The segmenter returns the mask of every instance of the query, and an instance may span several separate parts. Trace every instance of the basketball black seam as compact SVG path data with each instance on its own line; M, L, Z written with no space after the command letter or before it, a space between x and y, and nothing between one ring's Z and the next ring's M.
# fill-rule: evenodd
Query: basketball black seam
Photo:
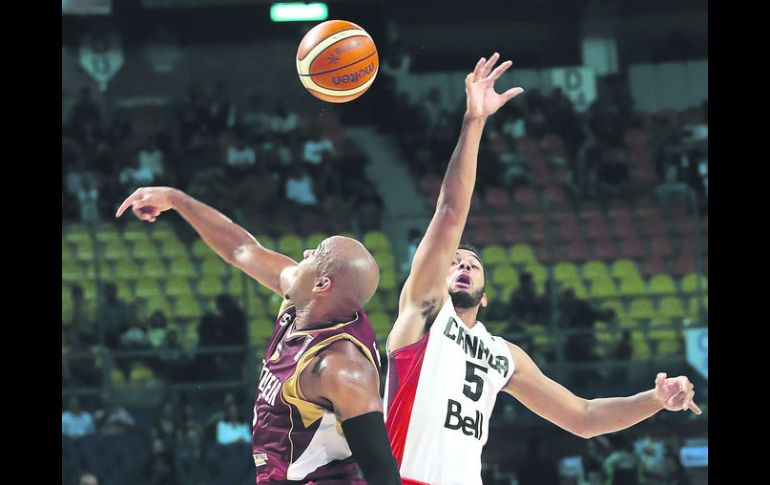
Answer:
M338 89L326 87L318 85L316 86L318 87L329 90L336 91L349 91L350 89L354 89L366 83L362 83L361 85L351 88L338 88ZM373 75L376 75L378 71L378 67L374 72ZM309 90L313 90L315 89L305 87ZM321 91L317 91L315 92L319 92ZM320 93L323 94L325 93Z

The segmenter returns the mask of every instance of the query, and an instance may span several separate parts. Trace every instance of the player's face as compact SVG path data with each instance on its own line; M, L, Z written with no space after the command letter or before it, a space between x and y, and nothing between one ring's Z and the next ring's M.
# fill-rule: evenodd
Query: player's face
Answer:
M298 263L296 277L294 282L287 293L290 299L297 305L302 305L311 299L312 295L312 290L317 277L317 254L321 249L322 242L316 249L308 249L303 252L303 260Z
M456 253L454 258L450 264L447 280L450 293L457 292L463 292L472 295L483 291L485 283L483 270L481 262L477 259L471 251L459 249Z

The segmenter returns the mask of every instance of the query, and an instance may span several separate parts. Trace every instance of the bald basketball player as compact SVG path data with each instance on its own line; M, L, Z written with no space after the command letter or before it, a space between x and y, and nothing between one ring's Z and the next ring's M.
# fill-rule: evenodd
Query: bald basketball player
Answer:
M397 466L390 450L384 426L382 403L379 393L379 361L374 332L362 308L374 294L379 282L379 271L375 260L359 241L337 235L324 240L314 249L306 250L300 264L288 257L263 247L248 232L214 209L176 189L165 187L150 187L137 189L117 210L117 218L129 207L139 219L153 223L162 212L175 209L219 256L284 298L263 361L254 409L252 446L258 484L308 483L322 485L347 484L400 484ZM366 480L359 478L359 466Z
M478 150L486 119L523 90L515 87L500 95L494 91L494 82L511 64L509 60L492 70L500 57L495 54L488 59L481 58L466 79L467 107L458 144L450 160L433 217L413 259L411 271L401 293L398 316L386 343L389 362L386 391L386 426L404 484L457 485L481 484L481 453L488 436L488 425L498 392L508 392L535 413L577 436L587 438L628 428L664 409L675 411L690 409L700 415L700 410L694 402L693 386L686 377L668 378L663 372L657 375L654 388L633 396L586 400L579 397L546 376L520 347L491 334L476 318L480 307L486 305L484 265L477 251L471 247L458 247L468 214L475 182Z

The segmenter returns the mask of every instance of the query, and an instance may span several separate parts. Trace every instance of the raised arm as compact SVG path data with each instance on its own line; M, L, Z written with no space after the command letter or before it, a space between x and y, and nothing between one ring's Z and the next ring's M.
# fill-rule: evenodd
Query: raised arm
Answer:
M545 376L529 356L518 346L508 343L516 368L503 390L513 396L533 412L571 433L587 439L598 435L619 431L632 426L652 416L661 410L677 411L690 409L697 414L701 414L701 410L694 402L694 387L685 376L666 378L666 373L659 373L656 378L655 388L627 397L598 398L589 400L578 397L560 384Z
M333 409L340 423L353 456L361 468L367 483L374 485L400 485L399 471L391 450L384 423L383 409L379 391L379 374L375 366L353 342L341 340L331 345L317 356L300 376L300 386L302 395L308 400L328 409Z
M266 287L283 297L293 280L297 264L293 259L264 247L250 234L218 211L177 189L166 187L143 187L138 189L122 203L115 216L120 217L127 208L131 207L134 214L140 219L153 223L161 213L170 209L175 209L196 231L208 246L227 262L237 267Z
M423 336L426 319L435 314L448 296L446 277L447 270L459 244L468 214L475 183L478 152L482 133L486 119L508 101L524 91L519 87L513 88L500 95L494 91L494 83L513 63L508 60L492 70L500 55L496 53L488 60L481 58L474 69L465 79L467 106L458 143L451 157L442 185L434 215L414 256L409 276L402 290L399 306L399 315L389 336L387 346L389 353L415 342Z

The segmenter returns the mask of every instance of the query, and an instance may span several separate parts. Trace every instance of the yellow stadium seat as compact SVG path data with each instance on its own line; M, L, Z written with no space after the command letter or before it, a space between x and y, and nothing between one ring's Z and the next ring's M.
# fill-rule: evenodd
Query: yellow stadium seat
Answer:
M166 283L165 290L165 294L169 296L175 297L191 295L194 293L191 287L187 278L177 276L169 279Z
M114 273L112 265L108 264L106 261L102 260L99 266L99 279L105 281L110 281L114 280ZM96 271L96 265L92 262L88 262L83 268L83 277L87 280L93 280L97 278Z
M611 298L616 296L618 292L614 282L610 277L605 278L597 278L592 280L590 296L596 298Z
M73 317L74 309L74 301L72 297L71 290L70 286L62 285L62 322L66 324L71 323Z
M626 315L625 307L623 303L619 300L615 299L605 300L601 302L600 307L606 309L610 309L615 312L616 318L620 319Z
M169 259L177 259L184 258L189 259L189 251L186 245L177 239L169 239L161 241L159 254L164 258Z
M143 277L148 278L152 278L165 279L168 275L168 271L165 264L162 260L158 259L146 259L142 265L141 272Z
M110 374L110 378L112 386L116 388L121 388L126 385L126 381L125 376L122 370L118 368L112 367Z
M661 299L659 303L658 314L659 317L672 318L677 319L686 317L686 313L682 301L676 297L666 297Z
M374 253L373 256L379 267L381 271L393 271L394 267L394 259L392 253L388 250L383 250Z
M383 270L381 267L380 284L380 288L383 290L394 290L397 284L396 279L395 272L391 270Z
M144 320L148 319L156 312L162 312L166 317L170 317L172 314L172 306L163 294L156 294L149 297L143 305L140 305L140 313L139 317Z
M80 224L72 224L67 226L64 230L64 239L69 242L76 243L83 241L92 241L92 237L88 230L84 225Z
M688 305L687 316L691 318L697 318L698 316L699 303L704 313L707 313L708 309L708 296L704 296L702 297L693 297L689 299Z
M581 280L579 273L575 264L570 262L561 262L556 264L553 269L554 279L559 281Z
M651 356L651 349L644 333L640 331L633 331L631 335L631 340L632 354L631 361L648 361Z
M158 221L149 226L149 235L151 239L159 242L162 241L172 239L177 239L178 237L173 227L165 222L167 221L158 220Z
M173 317L179 319L199 319L202 315L202 311L196 299L192 296L182 296L176 300L173 310Z
M132 385L143 385L155 380L155 375L151 368L142 363L135 363L132 367L129 374L129 380Z
M278 252L279 252L288 256L296 261L300 261L303 256L303 252L305 248L302 240L297 234L285 234L278 239Z
M697 293L699 290L699 279L700 281L700 291L707 292L708 290L708 278L702 274L694 273L689 273L683 278L681 282L682 290L685 293Z
M143 278L136 282L135 291L135 295L139 298L144 299L148 299L162 294L162 293L158 279L147 278Z
M62 261L62 282L74 282L79 280L83 278L83 272L79 264L73 261Z
M219 256L210 248L206 244L202 239L196 239L192 245L192 256L197 260L218 258Z
M154 259L158 259L159 255L156 247L154 243L141 240L139 240L134 242L131 253L134 258L139 260Z
M307 239L305 243L306 248L311 249L315 248L325 239L329 237L329 236L323 233L316 232L310 235Z
M500 265L495 267L492 273L491 283L500 286L517 286L519 283L519 274L513 266L505 265Z
M131 280L133 281L139 279L142 275L140 271L138 266L129 260L120 260L115 264L114 271L114 275L116 279L121 280Z
M499 301L500 295L499 294L498 287L493 285L487 284L485 290L486 295L487 293L488 302L495 300Z
M666 274L659 274L651 277L648 284L648 293L655 295L673 294L677 292L676 284L670 276Z
M637 264L633 261L629 259L621 259L612 263L610 269L611 276L620 279L624 279L628 277L641 277Z
M591 280L599 278L609 278L610 276L607 266L604 262L600 261L589 261L584 264L582 268L583 277Z
M199 277L197 269L193 264L191 260L185 257L181 257L179 258L171 259L169 266L169 275L176 277L193 278Z
M381 338L386 338L391 328L393 323L390 318L386 313L382 312L372 312L374 313L368 314L368 316L376 335Z
M621 279L619 291L620 295L627 296L635 296L644 295L648 292L644 280L640 277L626 276L628 277Z
M520 243L515 245L511 248L510 253L509 261L514 264L519 265L526 265L537 262L532 247L524 243Z
M246 279L251 279L242 274L238 274L240 275L233 276L227 279L226 293L231 296L235 298L239 298L243 295L246 290ZM254 288L253 292L256 292L256 288Z
M68 262L75 261L75 258L69 243L62 239L61 250L62 248L62 262L66 261Z
M631 301L629 307L628 316L636 319L651 320L655 318L656 312L652 300L647 298L636 298Z
M674 330L653 330L649 332L648 337L652 347L655 349L655 356L659 358L674 357L682 354L683 346L678 332Z
M569 280L561 281L558 283L562 289L573 289L574 294L577 298L584 299L588 298L588 292L582 282L578 279L576 280Z
M505 248L496 244L492 244L485 247L481 250L481 256L484 262L487 267L493 267L500 265L507 264L508 258Z
M394 291L378 290L380 299L382 303L385 313L390 313L397 312L398 308L399 296L398 292Z
M116 286L117 292L117 298L122 301L128 303L133 303L136 299L134 291L132 287L128 282L120 280L112 282Z
M368 314L376 312L382 312L383 308L382 303L377 293L375 293L370 300L364 307L365 310Z
M274 250L276 247L276 243L274 239L270 235L266 234L256 234L255 237L260 245L268 249Z
M73 252L76 260L81 261L92 261L94 258L94 247L92 241L89 239L82 240L74 242L75 247Z
M277 318L281 306L284 299L275 294L272 294L267 300L267 312L270 317L274 319Z
M123 232L123 239L133 244L137 241L142 240L149 241L150 237L146 223L140 223L139 225L131 223L133 224L126 226Z
M112 224L105 224L100 227L96 232L96 240L105 243L117 241L122 241L122 234L118 230L116 226Z
M262 317L258 318L249 318L249 338L252 345L265 345L271 337L274 330L274 322Z
M130 254L128 248L122 239L117 239L113 240L107 241L104 244L103 258L107 260L111 260L130 259Z
M496 297L498 301L505 302L509 302L511 298L512 293L518 288L518 285L514 286L513 285L509 286L501 286L497 292ZM489 289L494 287L487 285L486 291L490 300L491 300L491 295L489 295Z
M198 293L202 296L208 298L213 298L225 293L225 289L221 279L218 277L205 275L200 281L197 286Z
M380 231L373 231L365 233L365 234L362 242L367 249L374 250L382 249L385 250L390 250L391 246L390 241L384 233Z
M249 295L247 306L247 313L249 317L263 318L266 317L274 317L277 315L269 315L263 299L262 299L258 294L254 293Z
M527 265L521 273L527 273L527 272L531 274L534 282L541 283L546 283L548 276L548 272L545 266L536 263Z

